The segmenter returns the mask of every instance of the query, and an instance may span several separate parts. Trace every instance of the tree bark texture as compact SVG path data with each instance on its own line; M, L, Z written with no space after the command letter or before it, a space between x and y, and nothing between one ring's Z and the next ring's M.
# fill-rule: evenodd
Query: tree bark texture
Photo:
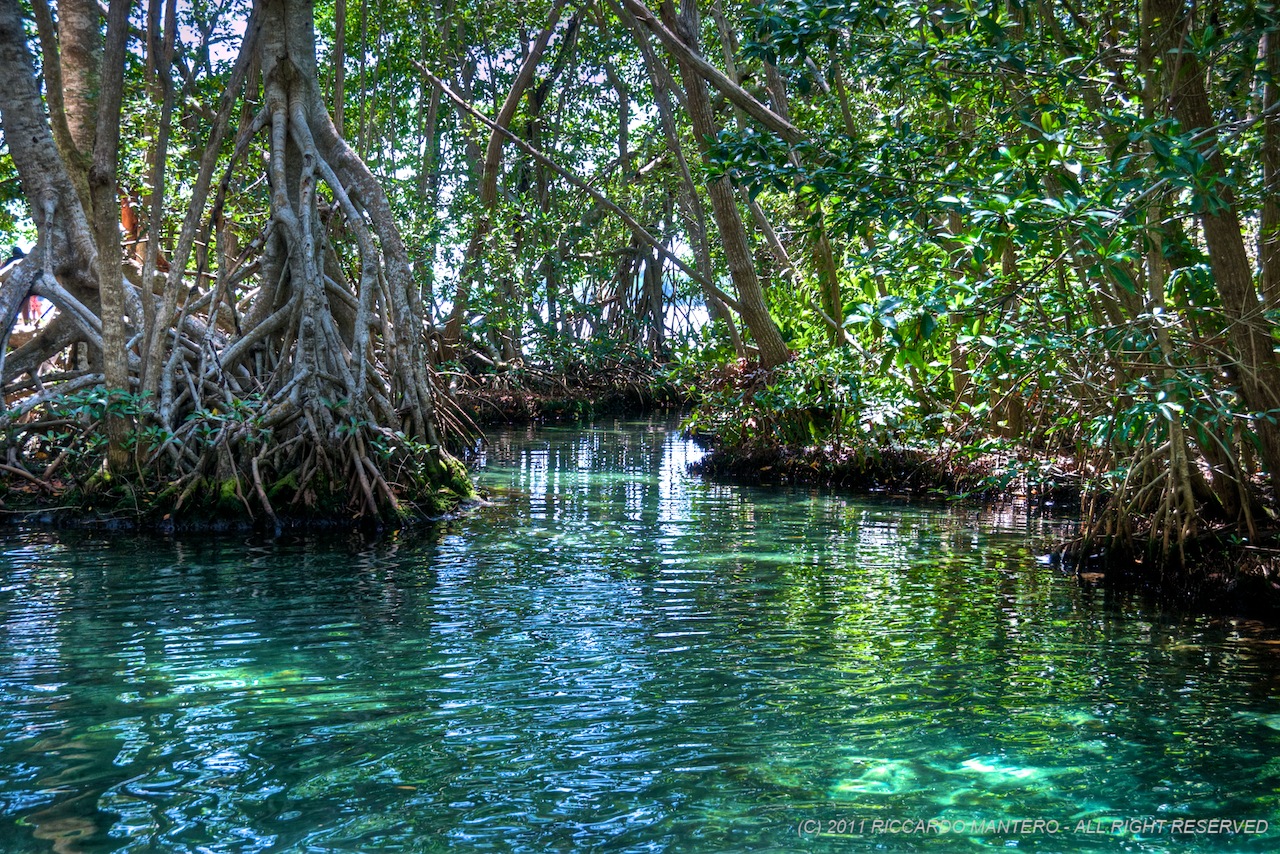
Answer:
M769 368L783 364L790 359L791 354L767 308L743 222L737 207L736 195L728 176L710 182L708 187L713 213L719 229L731 278L735 286L740 316L750 331L759 351L762 366ZM718 130L706 84L698 73L699 65L688 58L698 55L699 27L696 3L686 0L678 17L669 2L663 6L664 16L668 17L668 25L681 39L685 49L674 52L684 80L690 118L704 161L708 154L708 140L713 138Z
M1169 88L1169 107L1185 131L1200 131L1199 143L1208 163L1208 173L1214 180L1201 202L1200 218L1215 283L1228 324L1228 336L1234 356L1241 400L1252 413L1251 426L1259 439L1263 459L1274 486L1280 485L1280 429L1275 422L1280 405L1280 367L1276 359L1270 324L1266 318L1254 284L1253 271L1246 249L1234 191L1227 177L1227 167L1218 147L1215 126L1201 66L1188 40L1193 22L1190 9L1179 0L1151 0L1159 35L1156 42L1164 59Z
M129 0L111 0L108 15L95 136L89 183L94 211L93 224L98 253L98 275L102 323L104 380L109 401L130 392L127 344L130 330L126 318L125 288L120 260L121 250L117 185L123 79L128 20ZM125 444L131 424L116 408L108 405L105 417L108 443L107 468L112 474L124 471L130 462Z
M192 494L232 495L251 512L277 518L266 486L283 483L282 499L304 508L335 499L355 514L383 518L400 513L402 498L435 506L437 486L466 495L465 475L440 446L433 373L428 362L423 307L411 277L407 252L381 184L336 131L319 90L312 0L263 0L246 29L245 40L212 124L164 287L155 294L138 275L123 277L116 181L128 0L112 0L104 71L97 90L90 207L78 191L45 116L17 0L0 0L0 120L39 232L39 243L0 286L0 320L6 333L28 292L51 298L62 313L0 367L5 383L29 371L37 388L39 364L78 340L86 341L107 375L82 372L5 413L6 426L66 391L105 384L110 395L137 388L159 393L152 418L170 435L136 470L165 466L163 476L180 491L175 510ZM231 249L220 212L237 164L247 156L255 136L267 133L271 213L264 231L238 257L220 254L215 285L187 273L188 259L207 256L211 230ZM261 110L246 116L208 219L206 204L242 83L255 64L263 78ZM122 468L117 431L109 414L110 469ZM152 321L142 337L129 334L145 315Z

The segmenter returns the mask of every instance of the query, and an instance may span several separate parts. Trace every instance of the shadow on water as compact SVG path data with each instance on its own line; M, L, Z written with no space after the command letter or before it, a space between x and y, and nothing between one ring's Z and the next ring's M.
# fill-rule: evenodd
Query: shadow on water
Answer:
M1112 821L1271 820L1280 779L1280 639L1262 624L1164 614L1138 601L1088 590L1035 559L1060 522L843 497L809 489L768 490L701 482L685 472L700 452L663 422L637 422L571 430L520 430L493 436L480 475L494 506L423 532L380 539L142 539L27 533L7 543L0 568L0 851L561 850L901 850L1014 847L1041 850L1273 850L1276 833L1181 833ZM970 822L966 832L872 833L876 820ZM1059 833L1014 831L997 823L1025 819L1057 822Z

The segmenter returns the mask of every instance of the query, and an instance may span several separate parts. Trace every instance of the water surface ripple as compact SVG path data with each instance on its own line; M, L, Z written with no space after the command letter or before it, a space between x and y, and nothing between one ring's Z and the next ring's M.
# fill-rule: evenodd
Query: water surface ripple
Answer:
M805 489L763 490L704 483L684 473L699 452L662 422L517 432L494 435L481 478L494 492L495 506L425 532L379 540L142 539L28 532L7 537L0 568L0 852L517 851L975 850L1013 847L1046 851L1274 850L1280 837L1280 639L1250 622L1172 616L1087 590L1034 558L1047 524L965 508L862 500ZM1269 820L1269 833L1170 833L1174 820ZM874 822L969 822L963 832L873 833ZM994 823L1038 819L1058 823L1058 834Z

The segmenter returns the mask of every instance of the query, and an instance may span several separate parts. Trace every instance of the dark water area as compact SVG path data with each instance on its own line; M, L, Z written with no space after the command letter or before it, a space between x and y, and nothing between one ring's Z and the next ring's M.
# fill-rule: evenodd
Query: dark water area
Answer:
M495 503L457 522L373 542L350 539L143 538L26 532L8 536L0 564L0 852L519 851L809 851L813 850L1268 851L1280 849L1280 634L1255 622L1162 613L1145 603L1088 589L1035 557L1064 524L947 505L916 506L801 489L765 490L699 481L684 470L701 453L664 422L494 434L479 476Z

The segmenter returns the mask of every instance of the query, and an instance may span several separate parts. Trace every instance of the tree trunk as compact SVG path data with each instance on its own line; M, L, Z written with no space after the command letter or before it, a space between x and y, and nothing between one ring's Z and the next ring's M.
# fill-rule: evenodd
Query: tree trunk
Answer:
M1188 43L1193 23L1190 13L1179 0L1151 0L1160 37L1156 40L1166 64L1170 107L1185 132L1199 131L1198 143L1207 161L1207 173L1215 177L1211 191L1216 198L1199 198L1201 224L1215 282L1227 320L1241 398L1252 414L1251 427L1260 440L1263 461L1273 486L1280 486L1280 429L1274 421L1280 405L1280 367L1276 361L1273 339L1254 285L1252 266L1247 253L1237 205L1224 158L1219 150L1217 134L1209 130L1215 126L1199 60Z
M745 228L738 210L734 189L728 177L724 176L708 185L714 216L719 227L731 278L736 288L739 312L755 340L763 367L775 367L789 360L791 354L769 312L755 267ZM709 153L707 140L714 138L717 128L707 87L690 56L698 56L699 30L696 3L686 0L677 19L671 4L664 4L663 11L669 26L677 32L686 50L675 52L684 82L690 118L704 161Z
M45 121L42 101L27 46L18 0L0 0L0 78L6 82L0 89L0 123L8 140L23 140L26 144L10 145L10 154L17 170L24 194L39 232L38 247L22 262L22 266L46 276L55 277L78 299L96 309L97 291L97 248L86 210L87 198L83 199ZM30 272L26 277L10 276L10 284L23 277L31 283L39 276ZM5 317L0 322L7 326L13 318Z
M58 36L59 54L56 59L60 72L67 125L74 148L72 166L74 171L87 173L95 150L95 132L98 115L98 102L102 64L102 38L100 10L95 0L62 0L58 5Z
M669 149L675 157L680 175L681 198L686 232L693 247L696 268L701 277L709 282L714 275L709 244L706 212L687 161L676 122L671 97L678 90L667 68L656 59L646 28L642 27L630 13L610 0L611 7L620 18L624 19L632 31L649 75L664 135ZM736 325L728 308L710 288L703 287L703 294L711 321L723 323L735 354L740 358L745 357L746 351Z
M659 21L641 0L622 0L627 9L659 38L677 60L686 79L686 89L691 86L690 80L696 77L713 86L744 112L791 144L803 142L806 136L793 125L770 109L706 60L700 51L700 40L697 27L691 33L686 24L679 23L670 0L664 0L662 12L666 25ZM684 2L680 18L698 22L697 10L688 2Z
M346 0L335 0L334 12L335 42L333 54L333 118L336 134L344 135L345 90L346 30Z
M117 192L117 171L129 0L111 0L109 9L93 158L89 182L94 211L93 222L97 248L98 276L102 310L104 379L108 402L105 417L108 446L106 462L108 471L113 474L123 472L130 462L125 443L132 423L110 402L130 393L127 345L129 330L125 320L126 306L122 268Z
M1276 114L1280 106L1280 32L1271 29L1263 35L1263 61L1267 74L1263 89L1264 130L1262 151L1263 181L1263 196L1259 240L1259 257L1262 274L1261 288L1266 308L1273 310L1280 309L1280 114Z
M39 245L0 286L0 312L5 330L29 289L53 300L62 312L0 374L7 381L81 337L106 368L105 384L112 396L138 382L145 366L148 388L161 390L157 417L172 435L135 468L149 489L167 488L174 512L192 495L212 496L218 511L275 514L273 502L287 500L303 508L344 506L356 516L398 517L403 498L438 513L440 487L464 496L470 490L463 471L440 447L432 373L427 360L422 306L388 199L372 173L337 133L319 91L312 0L264 0L249 25L192 189L192 198L163 294L139 293L123 278L115 181L128 0L112 0L91 177L94 228L45 121L17 0L0 0L0 119L6 139L27 141L11 151L40 234ZM248 155L254 136L267 129L271 213L264 233L251 244L263 257L235 273L235 282L262 274L246 311L232 313L233 324L220 320L236 301L222 263L212 293L202 279L184 281L186 262L202 233L204 205L235 101L256 49L263 78L264 108L243 127L230 160L231 168ZM104 385L104 376L90 373L44 388L38 379L20 411L49 404L59 393ZM145 300L156 300L154 329L137 355L126 350L126 322L140 320ZM109 470L123 467L114 408L108 407ZM335 240L354 250L358 275L350 282L336 260ZM210 218L223 238L221 206L233 174L229 167ZM10 447L26 447L22 427L4 414ZM208 312L203 325L190 315L193 302ZM321 185L330 211L321 216Z
M59 151L62 155L64 162L81 164L75 170L79 178L78 186L84 205L88 205L87 171L83 165L84 161L79 156L67 120L57 29L52 12L46 0L33 0L32 7L37 26L43 58L42 67L45 80L45 95L49 111L51 129Z
M469 309L471 288L479 269L486 239L492 227L493 212L497 203L497 185L505 137L501 131L509 128L525 92L532 83L538 64L559 19L565 0L560 0L554 6L548 23L535 40L500 108L485 151L480 181L479 198L481 209L465 254L452 309L442 334L442 359L451 358L454 350L460 343L462 327Z
M155 288L154 280L159 266L161 229L164 212L164 201L166 193L165 181L171 121L175 97L171 73L175 48L176 30L176 0L165 0L164 9L165 31L156 70L161 107L161 118L155 133L155 139L151 154L152 162L150 211L142 273L143 309L142 323L146 340L154 340L156 321L155 301L151 297ZM144 373L141 389L154 391L154 387L149 387ZM159 33L154 33L155 41L160 39Z

